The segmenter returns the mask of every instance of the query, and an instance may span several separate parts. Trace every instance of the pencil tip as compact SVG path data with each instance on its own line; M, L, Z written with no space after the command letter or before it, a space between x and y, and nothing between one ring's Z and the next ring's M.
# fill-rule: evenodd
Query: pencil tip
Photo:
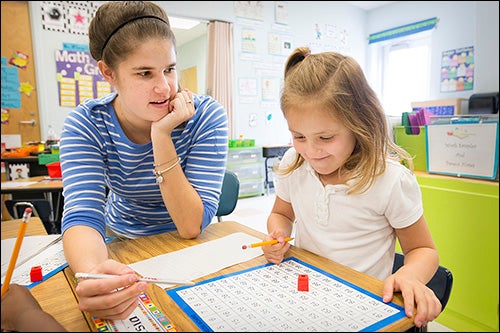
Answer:
M247 245L243 245L242 248L243 249L247 249Z

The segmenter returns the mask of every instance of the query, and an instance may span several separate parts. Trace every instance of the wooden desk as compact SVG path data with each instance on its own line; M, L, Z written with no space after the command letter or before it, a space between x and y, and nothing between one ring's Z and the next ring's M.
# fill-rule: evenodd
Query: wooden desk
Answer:
M9 183L13 182L18 183L35 182L34 184L30 184L23 186L13 187L7 186L6 182L1 182L2 206L3 207L4 200L4 194L8 194L13 195L18 194L22 194L24 199L31 194L36 194L43 193L46 199L51 202L53 210L53 221L60 221L60 214L62 210L62 192L63 188L62 179L52 179L47 176L36 176L34 177L30 177L26 179L21 179L7 182Z
M196 239L190 240L184 240L180 238L177 232L168 233L131 240L115 241L108 244L110 257L120 262L129 264L219 238L237 232L244 232L259 238L263 238L264 234L236 222L224 221L223 222L213 223L205 229L203 233ZM384 282L299 248L292 246L289 255L309 263L363 288L377 295L381 295ZM179 331L201 331L198 327L172 299L159 286L151 284L146 291L153 301L164 313ZM194 281L199 281L268 263L263 255L254 259L230 267ZM404 331L414 326L412 320L404 318L386 327L382 331ZM68 267L65 271L68 281L72 282L74 289L73 272ZM393 301L397 304L403 305L402 297L398 294ZM92 319L88 314L89 327L93 325Z
M39 303L44 311L50 314L69 331L79 332L90 330L88 323L83 314L78 308L77 301L71 286L63 272L59 272L45 281L35 286L30 290L32 294ZM17 237L20 220L1 221L1 239ZM31 217L27 226L26 235L47 235L46 231L40 219L36 217Z
M29 178L10 181L8 183L13 182L17 183L36 182L35 184L31 184L23 186L14 187L4 186L4 183L7 183L7 182L2 182L1 191L2 194L27 193L25 192L61 192L63 187L62 184L62 179L56 178L52 179L47 176L37 176L33 177L29 177Z

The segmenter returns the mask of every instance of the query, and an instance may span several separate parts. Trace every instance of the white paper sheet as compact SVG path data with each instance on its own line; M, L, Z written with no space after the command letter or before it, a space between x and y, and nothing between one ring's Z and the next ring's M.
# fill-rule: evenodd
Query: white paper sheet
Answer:
M7 182L2 182L1 185L4 189L11 188L25 187L26 186L35 184L38 182L24 181L5 181Z
M41 266L44 280L66 267L67 263L64 255L62 243L62 237L59 233L54 235L34 236L26 236L23 240L14 271L10 282L26 286L30 288L41 281L32 282L30 275L31 268L35 266ZM3 284L11 255L17 238L10 238L1 241L1 272L2 276L1 280Z
M23 240L16 263L17 265L21 262L27 257L35 253L61 237L61 235L57 234L52 235L30 236L26 235ZM1 272L2 277L5 275L15 243L16 243L17 238L10 238L1 240Z
M242 232L238 232L224 237L180 250L161 255L129 265L130 267L143 276L166 279L170 278L178 280L193 280L218 271L227 267L250 260L263 254L261 247L242 249L242 245L246 245L262 241L263 240ZM165 284L156 284L163 288L167 288L175 285Z

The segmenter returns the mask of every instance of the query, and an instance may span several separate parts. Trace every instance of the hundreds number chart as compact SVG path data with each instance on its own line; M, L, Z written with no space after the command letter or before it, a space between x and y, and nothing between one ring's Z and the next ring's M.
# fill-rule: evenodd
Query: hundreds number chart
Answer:
M383 303L380 297L296 258L291 257L276 265L271 263L200 282L194 286L184 286L167 290L167 294L176 302L197 325L201 331L225 332L286 331L290 332L361 331L375 331L405 317L404 308L394 303ZM298 275L308 275L308 291L298 291Z

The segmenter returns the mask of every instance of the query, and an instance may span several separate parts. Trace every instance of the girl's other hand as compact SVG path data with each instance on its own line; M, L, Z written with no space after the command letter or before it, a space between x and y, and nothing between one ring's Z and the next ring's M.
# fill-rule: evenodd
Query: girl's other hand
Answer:
M404 269L400 269L395 273L391 275L384 281L383 296L383 301L387 302L391 301L395 292L401 292L404 300L405 313L407 317L412 318L413 316L415 326L419 328L424 327L431 321L437 318L441 312L442 308L441 303L433 291L420 281L415 278L413 274L407 274Z

